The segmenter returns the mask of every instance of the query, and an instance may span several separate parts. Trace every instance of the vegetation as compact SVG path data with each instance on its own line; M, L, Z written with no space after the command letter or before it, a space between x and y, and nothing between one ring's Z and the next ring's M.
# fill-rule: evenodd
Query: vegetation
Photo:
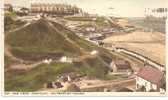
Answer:
M110 22L106 19L103 17L98 17L98 19L97 17L95 21L96 25L98 25L100 27L106 27L110 26Z
M73 41L75 41L75 43L86 50L90 51L91 50L92 50L97 47L97 46L81 38L76 35L71 31L67 29L66 29L61 25L57 23L53 22L52 23L57 29L58 30L63 32L61 33L63 33L65 37L67 37Z
M16 19L16 13L12 12L8 12L10 13L6 13L4 19L4 27L5 25L4 29L5 33L9 32L9 31L21 26L25 24L25 22L18 20L13 20Z
M20 30L10 33L6 38L6 43L7 43L12 47L11 50L14 56L27 60L40 60L46 58L46 57L55 58L55 59L60 57L64 55L71 56L77 56L82 54L81 48L83 48L83 50L87 52L95 49L99 49L97 46L79 37L72 32L61 25L57 23L52 23L55 27L56 28L51 27L46 20L42 19L35 23L28 26Z
M70 72L75 71L75 69L72 64L62 63L58 63L56 64L49 64L51 65L44 64L40 65L37 67L28 72L22 71L11 70L10 72L6 72L5 75L5 90L8 91L16 91L20 92L27 91L34 91L39 89L43 87L44 83L51 82L55 80L56 80L57 75L61 74L62 73L66 73Z
M68 73L72 72L77 73L83 75L87 75L88 77L92 77L104 79L115 79L115 77L111 76L109 77L107 74L108 68L104 63L103 65L103 61L97 58L93 58L91 59L87 59L81 62L71 63L73 64L67 63L52 63L48 65L46 64L42 64L33 69L32 69L29 71L23 71L11 70L5 73L5 91L17 91L21 92L30 91L36 91L39 89L43 88L45 83L56 81L57 77L58 76L64 73Z
M78 46L74 45L73 44L72 42L67 40L67 38L63 35L64 33L63 31L59 31L50 26L46 20L42 19L20 30L10 33L6 39L6 43L8 43L12 48L12 53L16 56L26 60L31 60L40 59L49 56L49 57L53 55L59 57L65 55L71 56L80 55L81 52ZM41 58L38 56L41 55Z
M30 60L32 61L41 60L45 58L49 58L56 59L62 57L62 56L79 57L79 58L93 50L97 50L99 52L98 55L80 60L79 62L69 63L60 63L42 64L28 71L14 70L10 70L6 72L5 73L5 90L8 91L35 91L40 89L43 88L44 84L46 83L55 81L59 75L72 72L84 75L91 77L103 79L115 79L115 77L108 76L107 74L108 70L108 66L113 58L116 58L110 52L105 49L99 47L81 38L76 35L71 31L67 29L63 26L57 23L53 22L49 22L49 21L45 19L41 19L17 31L9 33L5 40L8 45L10 45L12 54L15 56L24 60ZM8 63L8 59L7 62L4 63Z
M65 17L65 19L73 21L93 21L93 17Z
M16 18L17 16L15 12L7 12L9 13L5 13L5 17L9 17Z
M144 30L150 31L152 29L154 31L165 33L167 32L165 32L166 30L166 26L165 28L166 20L165 18L158 18L152 17L148 17L146 18L128 18L128 21L135 26L137 26L139 28L146 29Z
M5 68L5 69L9 67L9 66L13 64L18 63L18 61L16 61L5 55L4 58L5 64L4 62L5 66L4 64Z

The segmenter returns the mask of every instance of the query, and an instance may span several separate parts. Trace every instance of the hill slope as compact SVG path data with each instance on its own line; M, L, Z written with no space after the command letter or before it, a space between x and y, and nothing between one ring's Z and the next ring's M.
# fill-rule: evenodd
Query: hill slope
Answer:
M55 56L59 57L65 55L72 56L79 55L83 52L79 49L81 48L77 45L74 45L74 42L72 41L67 37L66 38L63 32L65 32L57 29L57 28L52 27L52 24L46 20L45 19L41 19L36 22L35 22L24 28L9 34L7 38L6 39L6 43L7 43L12 47L11 50L14 55L23 59L28 60L34 60L46 57L48 56L51 57L52 55ZM61 29L64 30L65 30L65 28Z
M71 63L60 63L42 64L38 66L27 71L17 70L10 70L6 72L5 73L5 90L8 91L35 91L40 89L43 88L44 84L48 82L56 81L56 77L59 75L66 73L76 73L93 77L104 79L109 79L109 76L107 76L108 69L108 65L109 65L112 59L115 59L115 56L110 53L106 50L102 48L100 48L93 44L79 37L69 30L67 29L63 26L57 23L49 21L45 19L41 19L17 31L10 33L9 34L6 38L6 44L10 45L10 50L14 56L15 56L26 61L29 60L33 61L40 60L41 60L47 57L55 59L64 55L72 57L76 57L80 59L79 61ZM97 55L92 57L90 53L90 52L97 49L98 53Z

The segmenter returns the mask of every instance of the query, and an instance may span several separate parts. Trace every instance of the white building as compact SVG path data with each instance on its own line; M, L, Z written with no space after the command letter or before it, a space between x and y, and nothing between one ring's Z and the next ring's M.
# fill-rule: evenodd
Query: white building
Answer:
M42 61L44 62L42 63L49 64L52 62L52 59L46 59Z
M155 68L153 68L149 66L148 66L146 67L145 67L139 70L139 71L136 76L136 89L139 91L143 92L147 91L145 92L154 91L160 91L163 83L163 78L164 74L159 70Z
M96 28L94 27L87 27L85 30L88 32L95 32L96 30Z
M4 4L4 11L6 12L13 11L13 6L10 4Z
M72 63L73 61L73 59L71 58L69 58L65 56L64 56L60 58L60 62L65 63Z
M99 53L98 52L97 50L94 50L90 52L91 55L95 55Z

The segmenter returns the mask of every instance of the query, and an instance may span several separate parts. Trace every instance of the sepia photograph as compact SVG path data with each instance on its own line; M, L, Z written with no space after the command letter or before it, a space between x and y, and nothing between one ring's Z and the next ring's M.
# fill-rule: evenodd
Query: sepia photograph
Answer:
M4 96L55 96L165 96L167 93L166 84L166 23L168 11L167 0L4 0L2 9L3 11L3 27L0 29L3 30L4 52L3 58L4 58L2 75L3 93Z

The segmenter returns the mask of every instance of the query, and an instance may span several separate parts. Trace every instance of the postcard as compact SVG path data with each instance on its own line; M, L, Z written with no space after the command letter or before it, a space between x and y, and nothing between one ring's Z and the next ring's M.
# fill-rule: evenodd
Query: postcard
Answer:
M167 96L166 77L166 25L168 10L166 3L167 0L4 0L1 8L1 26L2 53L1 62L2 68L1 72L2 78L2 96Z

